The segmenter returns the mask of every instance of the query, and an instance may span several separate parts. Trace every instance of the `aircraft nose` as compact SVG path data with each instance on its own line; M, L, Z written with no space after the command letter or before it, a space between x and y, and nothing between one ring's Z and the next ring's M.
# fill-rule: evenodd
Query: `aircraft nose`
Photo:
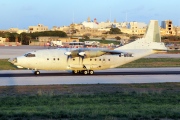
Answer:
M8 61L12 63L12 64L17 63L17 58L10 58Z

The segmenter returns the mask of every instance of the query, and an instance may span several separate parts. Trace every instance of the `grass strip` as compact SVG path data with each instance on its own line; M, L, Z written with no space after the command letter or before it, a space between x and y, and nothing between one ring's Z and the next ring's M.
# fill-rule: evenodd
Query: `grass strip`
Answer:
M0 70L16 70L18 68L15 66L9 62L8 63L8 59L0 59Z
M32 96L14 97L10 97L0 98L1 103L0 104L0 119L21 118L25 118L30 119L34 118L39 119L80 119L125 119L123 118L130 119L158 119L167 118L172 119L176 119L180 118L180 93L170 93L172 94L164 93L139 93L135 92L125 93L115 93L111 94L103 93L95 95L66 95L48 96L44 95L40 96Z
M150 67L148 68L153 67L180 67L180 58L142 58L140 59L139 59L135 61L129 63L121 66L118 67L120 68L135 68Z
M18 92L23 86L15 86L13 91L17 92L17 95L11 96L0 96L0 119L79 119L93 119L97 120L104 119L180 119L180 83L159 83L157 84L116 84L106 85L102 84L96 85L58 85L54 86L54 90L56 90L60 87L64 88L55 94L47 94L47 88L48 86L25 86L24 85L26 93L29 89L31 92L34 88L39 87L39 92L33 95L22 94L21 96ZM74 89L71 93L61 94L60 92L68 91ZM104 88L104 90L100 92L93 89ZM84 94L84 91L90 91L90 94ZM0 87L1 90L6 88L10 87ZM114 89L113 91L109 92L109 88ZM95 88L90 90L89 87ZM78 88L79 92L75 93Z

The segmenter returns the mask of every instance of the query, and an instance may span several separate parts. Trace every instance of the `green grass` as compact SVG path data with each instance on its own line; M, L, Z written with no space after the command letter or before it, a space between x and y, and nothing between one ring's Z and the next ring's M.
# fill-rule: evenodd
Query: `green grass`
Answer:
M5 97L1 97L0 100L0 119L15 118L21 119L25 118L32 119L73 119L98 119L96 120L103 119L159 119L161 118L176 119L180 118L180 93L177 92L173 93L161 92L163 93L155 93L157 92L152 93L148 92L144 93L134 92L123 92L110 94L106 93L97 94L89 95L61 95L49 96L45 95L39 96L27 96Z
M179 54L180 52L180 50L168 50L167 53L172 54Z
M68 119L72 119L101 120L108 119L106 120L127 119L180 119L180 83L150 83L148 84L108 84L86 85L57 85L51 90L51 94L47 93L49 86L38 86L39 90L35 91L34 90L35 94L25 94L28 92L32 92L33 89L38 87L36 86L6 86L0 87L0 91L3 91L0 95L0 119ZM94 89L99 89L102 88L103 90L98 91L94 91ZM6 93L17 93L11 96ZM59 87L64 88L57 91ZM72 90L72 92L68 92L66 91ZM93 89L89 89L90 86ZM21 91L24 89L24 92ZM107 89L110 88L111 90Z
M0 70L16 70L18 68L12 64L10 62L9 63L7 59L0 59Z
M143 58L139 59L130 63L120 66L118 67L121 68L134 68L149 67L180 67L180 58Z

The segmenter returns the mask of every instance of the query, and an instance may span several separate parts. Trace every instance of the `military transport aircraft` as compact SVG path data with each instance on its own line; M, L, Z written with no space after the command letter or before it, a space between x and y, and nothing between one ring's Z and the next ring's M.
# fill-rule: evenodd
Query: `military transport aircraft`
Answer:
M114 68L127 63L160 51L166 51L167 49L164 44L164 43L161 42L161 38L159 28L158 21L156 20L151 20L144 37L136 40L135 41L120 47L114 49L96 48L63 48L53 49L39 50L31 52L26 53L25 55L14 58L9 59L9 63L10 62L15 65L19 68L25 68L32 69L35 75L41 74L39 70L71 70L73 74L94 74L94 70L100 70L105 69Z

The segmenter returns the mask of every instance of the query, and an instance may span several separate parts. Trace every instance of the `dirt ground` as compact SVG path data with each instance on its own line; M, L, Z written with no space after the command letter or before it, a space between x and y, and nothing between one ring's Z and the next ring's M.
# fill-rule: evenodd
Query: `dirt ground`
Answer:
M80 94L85 95L92 94L107 93L111 93L124 92L122 93L131 92L142 93L153 92L160 93L165 91L178 92L180 91L180 83L158 83L156 84L96 84L90 85L92 84L82 85L50 85L32 86L1 86L0 89L0 97L6 96L10 96L33 95L66 95Z

